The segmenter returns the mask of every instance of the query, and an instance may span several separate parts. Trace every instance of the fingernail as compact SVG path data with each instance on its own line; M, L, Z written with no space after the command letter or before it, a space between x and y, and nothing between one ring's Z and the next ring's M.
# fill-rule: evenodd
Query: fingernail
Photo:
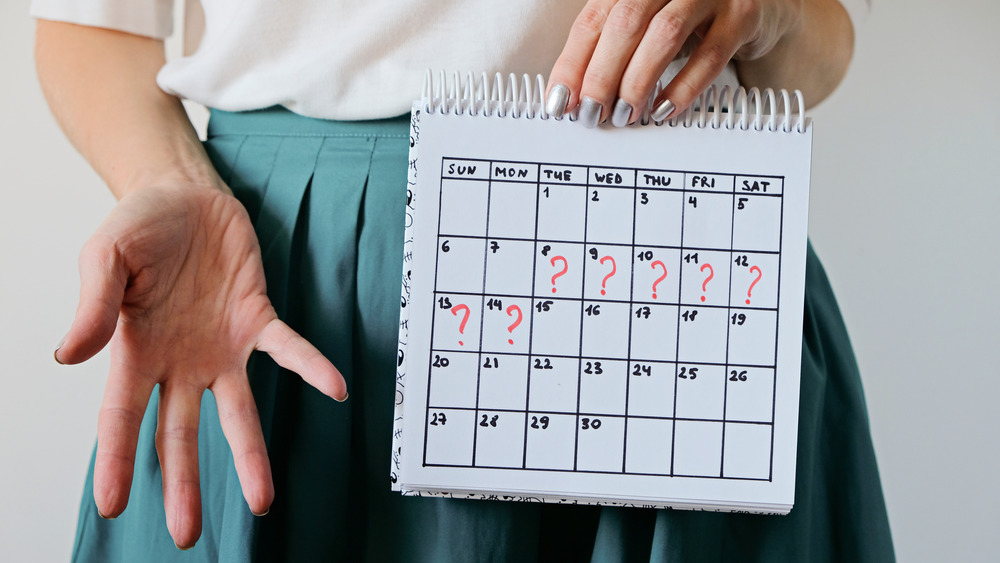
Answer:
M632 106L623 99L618 99L615 106L612 116L612 124L616 127L623 127L627 125L632 112Z
M651 112L650 117L655 121L662 121L668 117L675 108L674 103L669 100L664 100Z
M545 107L547 114L555 118L561 118L564 114L569 97L569 89L565 86L560 84L553 87L547 99Z
M258 513L251 511L254 516L261 517L265 516L269 513L270 507L266 508L262 513Z
M343 398L341 399L334 399L337 400L339 402L344 402L349 398L349 394L345 392L345 394Z
M581 101L579 115L579 120L586 128L593 128L597 126L603 108L602 104L590 97L583 97Z
M97 508L98 515L103 519L106 520L114 520L118 517L116 516L112 517L106 516L100 511L100 508Z
M179 545L175 543L175 546L178 550L183 551L187 551L193 548L195 546L193 545L186 547L182 547Z
M54 352L53 351L53 356L56 362L61 365L65 365L60 361L58 357L58 353L64 344L66 339L66 336L64 336L57 346Z

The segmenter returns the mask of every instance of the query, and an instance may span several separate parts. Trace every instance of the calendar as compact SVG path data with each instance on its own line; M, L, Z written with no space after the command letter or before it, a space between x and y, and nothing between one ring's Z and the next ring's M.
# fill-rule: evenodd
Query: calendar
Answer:
M465 97L429 92L414 107L393 462L393 486L404 493L543 502L570 502L783 513L793 505L811 126L802 116L791 124L789 98L770 93L710 92L690 111L668 123L588 130L568 119L553 120L541 113L540 90L512 80L504 103L502 81L474 90Z

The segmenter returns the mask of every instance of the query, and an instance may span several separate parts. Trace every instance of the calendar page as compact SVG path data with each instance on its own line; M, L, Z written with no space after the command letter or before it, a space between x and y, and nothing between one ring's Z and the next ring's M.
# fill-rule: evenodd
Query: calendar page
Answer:
M568 120L487 117L424 112L414 108L410 195L394 480L396 488L413 493L563 502L582 502L784 513L793 505L811 132L762 131L677 125L587 129Z

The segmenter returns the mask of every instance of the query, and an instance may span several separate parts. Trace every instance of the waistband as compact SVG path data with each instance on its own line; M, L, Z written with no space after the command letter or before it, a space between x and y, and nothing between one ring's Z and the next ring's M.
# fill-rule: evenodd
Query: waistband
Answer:
M208 138L226 135L337 137L378 137L409 138L410 114L387 119L360 121L339 121L319 119L302 116L280 106L274 106L266 109L241 112L230 112L211 108L207 134Z

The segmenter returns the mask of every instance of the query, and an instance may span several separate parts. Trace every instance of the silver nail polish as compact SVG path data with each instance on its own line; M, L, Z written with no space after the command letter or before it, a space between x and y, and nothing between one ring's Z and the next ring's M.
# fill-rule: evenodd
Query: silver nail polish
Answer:
M586 128L593 128L598 125L603 107L602 104L590 97L583 97L581 100L579 114L579 120Z
M560 83L552 88L546 102L545 108L548 115L557 119L563 117L569 97L569 89Z
M675 107L674 103L669 100L665 100L654 108L650 115L651 118L655 121L662 121L670 115L670 113L674 111Z
M623 99L618 99L615 106L612 116L612 124L616 127L623 127L627 125L631 116L633 107Z

